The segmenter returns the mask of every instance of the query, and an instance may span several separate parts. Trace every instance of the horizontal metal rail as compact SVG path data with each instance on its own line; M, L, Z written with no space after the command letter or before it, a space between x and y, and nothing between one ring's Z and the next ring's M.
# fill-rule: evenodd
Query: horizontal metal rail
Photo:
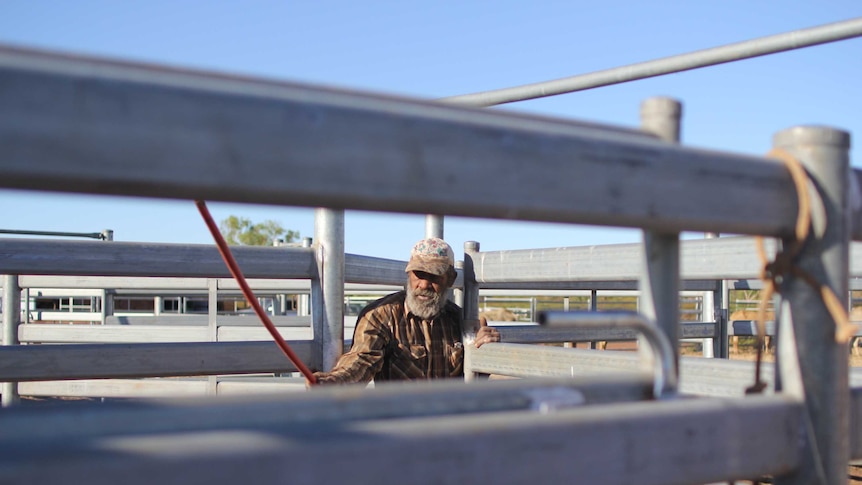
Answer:
M181 317L164 320L159 317L135 317L126 324L116 324L109 321L107 325L23 324L18 327L18 338L21 343L119 343L196 342L209 340L210 332L204 319ZM543 328L537 325L498 325L494 322L489 322L499 330L502 341L509 343L545 343L637 340L638 333L634 330L623 328ZM270 338L255 316L220 319L216 322L218 341L266 340ZM306 316L304 324L291 321L285 322L283 316L271 317L285 339L311 339L311 330ZM681 339L717 338L715 322L686 322L681 325ZM345 317L345 336L350 338L357 317ZM750 322L744 321L743 328L736 330L735 335L755 335L747 332L751 327ZM125 320L124 316L115 320Z
M462 392L447 391L435 386L402 386L386 394L349 389L303 394L301 398L263 402L173 406L143 405L130 409L103 406L88 413L71 411L39 414L42 419L38 434L21 426L33 422L22 409L5 411L0 418L0 481L20 483L87 482L92 484L169 482L177 477L192 483L244 481L259 483L283 480L285 472L306 482L367 484L392 482L392 477L410 475L410 483L554 483L572 479L572 470L578 470L578 481L595 484L635 483L649 485L669 483L707 483L789 473L800 466L799 439L803 412L801 404L776 396L729 400L702 399L608 404L542 412L531 409L537 399L571 396L564 384L542 387L519 380L524 392L479 392L477 387L458 384ZM352 450L371 447L390 458L392 467L360 467ZM428 456L433 456L435 473L418 473ZM44 456L67 456L75 459L56 460L46 467ZM403 414L410 409L414 417L391 418ZM487 410L489 402L499 405L499 410ZM417 461L416 450L422 448L424 457ZM518 405L522 410L505 410Z
M0 274L21 274L20 286L34 288L89 288L206 290L207 284L203 277L220 278L218 288L237 289L214 245L157 244L120 242L53 241L0 238ZM640 244L613 244L608 245L480 252L473 260L477 283L484 289L527 289L583 283L584 288L593 288L602 282L637 281L638 262L643 249ZM703 288L713 289L717 279L758 279L761 268L754 237L722 237L711 239L687 239L680 242L681 279L698 281ZM309 248L238 247L233 250L246 277L264 280L251 283L256 288L308 290L308 281L292 282L286 279L308 279L316 274L313 250ZM350 285L373 284L401 287L405 284L404 261L345 254L346 291L364 287ZM851 277L862 277L862 242L851 244ZM774 253L775 243L766 239L767 253ZM64 280L56 275L84 277ZM455 287L463 285L460 273ZM91 275L113 276L119 280Z
M136 379L92 379L21 382L17 384L18 395L25 396L55 398L59 396L67 398L122 399L135 399L201 397L223 394L233 390L219 389L218 377L186 378L168 378ZM250 382L243 390L248 394L259 394L268 392L259 385ZM285 385L268 386L269 391L284 393L291 390ZM305 379L292 379L298 382L294 390L305 390ZM212 379L216 380L215 394L212 391ZM273 380L273 384L283 384ZM266 379L278 379L273 376Z
M660 399L675 396L678 383L674 348L665 336L654 323L638 313L617 311L597 312L590 311L578 312L570 312L550 311L539 313L539 324L549 328L601 328L616 329L623 328L637 331L644 339L652 353L647 360L652 362L654 387L653 391L655 399Z
M447 97L440 100L454 105L483 107L552 96L679 72L827 43L862 36L862 18L848 20L789 32L663 58L555 80L477 93Z
M516 113L455 107L436 102L363 94L294 84L59 55L2 47L0 51L0 151L0 186L40 190L260 203L622 226L664 231L694 231L791 236L798 208L791 176L780 162L752 156L669 145L634 131ZM488 173L507 175L487 185ZM649 174L649 188L641 182ZM375 171L359 169L373 164Z
M104 346L85 344L32 346L0 348L0 380L40 380L171 376L266 372L294 372L290 365L270 342L257 342L252 344L139 344L129 345L115 344ZM557 377L627 372L636 374L642 370L639 357L634 352L600 351L507 343L495 343L471 351L468 355L469 367L477 372L522 377L548 376ZM740 397L753 380L754 371L753 362L683 357L680 364L680 390L683 394ZM862 386L862 369L853 368L850 373L851 385ZM763 371L765 382L772 382L772 364L765 364ZM225 360L238 365L234 371L226 370L218 363ZM306 343L293 341L290 345L296 345L305 352ZM500 327L501 332L506 340L506 327ZM649 381L650 376L640 372Z
M53 240L37 240L9 238L0 240L0 274L32 274L106 276L175 277L231 277L215 246L200 244L171 244ZM244 246L231 249L247 278L308 278L317 273L313 248L259 247Z
M89 290L88 296L99 296L93 293L93 289L110 289L116 295L133 295L172 294L183 295L206 294L209 290L210 278L187 278L132 276L88 276L20 275L18 279L20 288L40 289L48 296L61 296L78 295L80 290ZM247 280L251 288L264 294L270 294L274 292L284 292L308 293L311 285L308 279L289 280L285 279L263 279L258 278ZM370 283L345 283L345 292L376 292L392 290L396 291L403 287L403 283L398 285L389 285ZM235 279L217 278L215 283L220 293L231 294L241 294ZM59 294L69 290L69 295Z
M274 343L270 342L221 342L130 344L75 344L8 346L0 347L0 382L67 379L147 377L293 372L297 369L280 351ZM312 341L290 341L290 345L303 362L312 367L319 368L318 359L312 351Z
M21 394L33 396L53 396L127 398L158 397L200 397L210 394L209 379L180 378L176 379L130 379L25 382L20 384ZM753 371L753 363L743 361L725 361L716 366L706 363L701 359L685 358L683 362L683 377L695 371L697 379L682 379L682 386L688 389L687 394L718 397L744 397L743 389L750 381ZM267 414L262 408L270 406L282 409L282 403L288 393L307 390L303 378L281 377L218 376L217 380L217 394L221 396L246 396L253 394L259 396L254 404L244 403L248 407L256 406L255 415ZM649 395L651 387L650 379L618 374L604 374L599 376L578 375L574 380L557 381L563 388L575 390L582 395L585 404L642 400ZM97 435L108 431L93 424L85 429L73 427L73 415L97 413L104 414L106 409L101 408L78 408L75 413L59 417L53 416L52 426L46 428L44 414L27 414L15 420L14 427L6 427L0 439L13 442L23 436L27 439L39 438L37 433L50 429L52 438L73 437L84 431ZM481 388L474 394L458 396L459 408L451 411L463 412L468 407L474 412L499 408L501 399L494 393L528 392L526 388L510 389L496 382L494 391L487 393ZM862 413L862 376L857 375L852 384L850 405L851 425L851 455L854 460L862 458L862 420L857 419ZM353 412L352 417L373 417L367 413L386 409L390 412L397 410L403 413L426 414L428 400L422 398L418 406L411 407L412 402L400 402L384 406L367 402L367 411ZM539 407L542 396L553 398L554 392L523 395L519 406L515 399L510 400L512 408ZM155 419L151 422L137 421L147 433L162 429L178 431L176 422ZM107 411L116 414L114 419L102 421L109 426L114 426L113 421L126 422L118 409ZM528 385L551 387L554 381L533 378ZM435 399L434 413L447 412L443 399ZM237 412L222 400L219 408L225 413ZM767 380L772 383L773 368L769 364L764 369ZM217 425L222 416L215 412L207 413ZM147 404L154 413L162 413L160 409ZM141 406L135 406L128 412L140 412ZM476 399L475 404L464 406L469 399ZM204 425L199 421L194 421L197 428ZM188 424L187 419L181 418L183 426ZM730 380L736 378L736 384L731 386ZM138 414L137 419L146 418L143 414ZM264 398L264 393L275 397ZM403 393L394 399L404 398Z
M30 235L47 236L70 237L79 237L92 239L107 240L107 235L103 232L92 232L94 233L76 232L50 231L15 230L0 229L0 234Z
M22 343L157 343L180 342L203 342L211 340L212 330L204 325L89 325L43 324L22 324L18 329L18 340ZM242 326L226 324L217 326L216 341L271 341L272 337L256 317L248 317L249 322ZM312 330L310 326L299 327L293 326L278 326L279 333L287 340L312 340ZM345 317L345 336L349 344L355 324L355 317Z
M575 379L543 379L484 382L469 386L454 380L413 383L402 386L391 384L378 384L373 392L366 392L362 386L315 388L313 393L294 394L288 398L284 395L264 396L253 402L231 399L214 401L194 400L175 401L207 408L208 412L203 414L193 411L193 415L187 416L177 407L159 419L166 406L160 403L135 403L70 409L71 415L95 420L82 430L69 416L57 415L49 427L43 420L53 418L16 411L18 419L11 419L6 415L0 416L4 431L0 439L0 446L14 443L22 439L38 441L105 435L118 431L156 433L216 429L226 420L236 420L250 425L278 417L285 424L299 424L318 421L382 419L453 415L469 413L526 410L538 411L552 399L568 396L569 406L602 404L619 400L623 402L640 401L649 396L651 382L631 376L587 377ZM246 381L250 378L224 378L228 380ZM135 415L144 420L127 421ZM287 381L292 379L274 379L267 382ZM331 398L341 401L341 405L336 405Z
M0 240L0 274L148 277L179 277L186 278L207 277L230 278L230 274L214 245L190 244L166 244L123 242L100 243L86 241L42 240L7 238ZM246 278L306 279L316 277L317 271L313 249L293 247L260 247L240 246L231 249ZM345 279L347 283L370 283L386 285L403 285L406 280L405 270L406 261L347 254L345 258Z
M107 316L104 326L141 326L146 327L155 325L170 326L207 326L209 322L209 315L181 314L163 314L155 315ZM246 315L217 315L215 325L219 327L225 326L262 327L256 314L250 313ZM277 327L311 327L311 316L283 315L273 315L269 318Z
M638 335L637 331L625 328L547 328L536 325L497 325L493 322L489 322L490 326L495 326L501 335L501 341L509 343L546 343L569 342L604 341L636 340ZM692 338L716 338L716 322L681 322L680 327L680 337L685 339Z
M481 252L473 257L475 276L480 288L511 289L524 287L535 288L545 285L557 287L566 282L582 282L590 284L601 281L637 280L643 249L641 244L634 243L538 249L493 251ZM685 239L680 242L680 278L684 280L706 280L759 279L763 264L759 258L755 237L721 237L709 239ZM852 243L850 247L850 277L862 277L862 243ZM768 255L774 255L776 245L772 239L766 239L765 244Z
M524 378L547 377L575 377L594 374L606 375L619 372L636 373L650 378L651 374L643 370L639 355L633 352L619 351L602 351L585 349L503 343L495 343L472 350L468 355L470 368L475 372ZM743 397L745 389L754 382L754 363L750 361L680 357L680 390L681 394L722 397ZM850 374L850 386L862 387L862 368L852 368ZM765 363L762 370L764 381L773 387L773 364Z
M110 289L116 295L151 295L155 293L166 295L189 295L206 294L209 290L207 278L117 277L26 275L19 275L19 286L23 288L38 289L45 292L46 296L100 296L93 293L93 289ZM517 288L487 288L486 286L498 286L497 283L486 283L482 288L482 295L515 295L580 296L593 290L600 290L603 296L608 293L613 296L638 291L637 281L590 280L561 282L557 286L553 282L519 283ZM249 284L255 291L265 295L276 293L308 293L310 288L309 280L259 279L250 279ZM365 293L394 292L403 288L403 283L396 285L368 283L345 283L345 291L349 293ZM716 290L719 280L685 280L682 285L684 291L711 291ZM761 289L762 281L758 279L735 279L727 280L730 289ZM236 280L219 278L216 283L220 294L240 294ZM850 289L862 289L862 277L853 277L850 281ZM80 290L89 290L84 293Z

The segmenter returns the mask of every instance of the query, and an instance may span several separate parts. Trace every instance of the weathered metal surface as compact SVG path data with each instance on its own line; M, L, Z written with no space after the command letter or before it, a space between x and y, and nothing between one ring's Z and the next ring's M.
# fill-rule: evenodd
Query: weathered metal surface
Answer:
M201 342L195 343L124 344L80 344L0 347L0 381L16 380L20 381L57 379L61 374L65 379L128 377L155 377L175 375L196 375L241 374L264 372L291 372L296 369L273 342ZM301 360L310 366L319 367L309 341L294 341L289 343Z
M721 233L791 235L796 213L791 177L779 163L759 157L672 146L633 131L515 113L454 107L433 102L331 90L302 85L54 55L0 47L0 141L0 185L26 189L260 203L638 227L662 231L712 231ZM488 173L508 174L487 185Z
M758 397L741 400L680 400L557 408L545 413L532 410L507 411L513 397L528 406L543 389L502 399L469 399L473 386L462 386L464 394L452 393L449 400L443 391L414 393L403 387L394 395L369 394L366 410L375 409L378 417L351 418L346 414L363 400L351 389L339 394L305 395L302 401L235 404L224 406L143 406L123 412L101 407L98 414L52 414L50 426L40 426L37 434L12 420L23 413L0 416L0 427L15 425L11 433L0 436L0 481L44 483L60 480L93 483L209 483L293 481L307 483L403 483L406 475L411 483L555 483L572 479L593 484L637 483L647 485L673 483L706 483L786 473L798 465L799 404L779 397ZM389 457L385 467L360 466L368 457L355 451L368 447ZM502 405L498 412L471 412L478 402L486 410L489 402ZM391 419L409 409L415 413L426 409L426 416ZM453 411L453 404L464 403L460 412ZM45 466L45 456L51 456L51 467ZM79 431L85 417L90 426Z

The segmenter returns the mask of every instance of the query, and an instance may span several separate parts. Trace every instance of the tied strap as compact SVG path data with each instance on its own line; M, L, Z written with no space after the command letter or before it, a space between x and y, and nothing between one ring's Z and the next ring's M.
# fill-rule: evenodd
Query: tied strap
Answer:
M811 224L811 202L808 190L808 175L801 163L787 151L780 149L773 149L766 156L781 160L792 176L798 197L798 214L795 229L795 238L778 251L771 263L767 257L763 239L759 235L756 239L758 253L762 263L761 278L764 284L758 309L757 324L758 341L754 384L745 390L747 394L760 393L767 387L761 377L762 355L766 334L766 311L770 301L775 293L780 291L781 286L785 279L792 276L803 280L818 293L836 324L835 339L837 343L847 343L856 332L858 327L850 322L847 310L835 293L826 285L819 282L809 273L796 264L798 256L809 236Z

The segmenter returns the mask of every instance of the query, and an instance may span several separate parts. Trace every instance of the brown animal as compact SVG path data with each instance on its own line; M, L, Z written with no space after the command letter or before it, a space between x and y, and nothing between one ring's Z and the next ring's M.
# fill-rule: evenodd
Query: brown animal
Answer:
M757 321L759 313L758 309L744 309L735 311L731 314L729 319L730 321L743 320L750 320ZM734 335L731 339L732 348L733 352L738 352L738 336ZM770 349L773 343L771 336L766 336L764 343L764 350ZM774 311L767 308L765 321L774 321Z
M733 321L736 320L757 320L758 316L758 309L745 309L735 311L731 314L729 320ZM767 310L766 315L766 321L774 321L774 312L771 310Z
M849 314L849 320L853 323L857 324L862 324L862 307L853 307ZM857 336L853 336L850 340L850 345L853 355L859 355L860 352L859 347L860 343L862 343L862 337Z
M755 310L738 310L732 313L729 320L731 321L738 320L757 320L759 311ZM859 324L862 323L862 307L853 307L849 313L849 321ZM850 349L854 355L860 355L860 344L862 344L862 337L855 336L850 339ZM774 312L769 309L766 313L766 321L774 321ZM733 351L738 351L738 337L734 336L732 340ZM766 348L771 348L772 343L771 338L767 335L765 344Z
M517 320L516 315L512 312L504 308L491 308L479 313L480 319L484 316L488 321L504 321L511 322Z

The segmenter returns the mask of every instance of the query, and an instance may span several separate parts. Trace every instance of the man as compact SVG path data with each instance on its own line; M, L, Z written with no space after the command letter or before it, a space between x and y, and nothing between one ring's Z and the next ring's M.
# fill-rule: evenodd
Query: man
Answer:
M454 252L446 242L438 238L429 238L419 241L412 249L410 259L406 267L407 283L405 290L387 296L369 304L360 312L355 329L352 348L340 358L331 372L315 372L319 384L366 383L370 381L417 380L456 377L462 377L464 350L461 335L462 313L461 308L447 299L447 294L455 280L457 274L454 268ZM478 347L486 343L500 341L500 335L496 329L482 325L479 329L473 344Z

